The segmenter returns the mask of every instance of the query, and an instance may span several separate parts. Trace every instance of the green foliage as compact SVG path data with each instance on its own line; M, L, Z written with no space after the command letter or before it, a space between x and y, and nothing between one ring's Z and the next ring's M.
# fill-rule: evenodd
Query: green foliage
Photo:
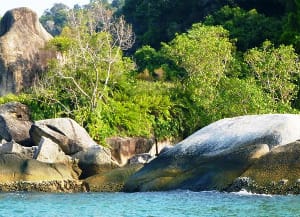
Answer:
M58 108L53 105L55 104L51 104L47 105L42 102L44 101L40 99L35 96L37 95L21 93L23 94L14 95L16 94L10 94L0 97L0 105L3 104L10 102L19 102L24 104L28 106L31 112L31 119L34 120L38 120L50 118L55 117L58 112Z
M111 5L114 9L115 7L115 10L121 10L125 3L125 0L113 0L111 1Z
M205 18L204 24L209 25L221 25L230 32L230 37L237 40L236 44L239 50L245 51L246 50L253 47L258 46L264 41L268 39L276 43L279 41L280 33L282 30L282 24L280 20L272 17L268 17L264 15L259 13L254 9L246 11L238 7L233 8L226 6L209 16Z
M259 114L270 113L276 111L276 104L270 96L263 92L263 91L256 83L254 79L247 79L227 78L222 79L218 88L218 93L216 98L213 103L212 109L210 112L212 116L212 120L218 120L223 118L243 115L254 114Z
M300 23L300 2L298 1L293 1L289 0L291 1L287 1L288 7L288 12L286 15L285 19L284 30L281 35L281 41L286 44L292 44L295 48L298 53L300 52L300 33L299 29Z
M59 35L64 27L66 26L67 22L67 13L69 9L69 7L64 4L60 3L56 3L51 9L45 11L43 15L40 17L40 21L44 27L48 32L54 36Z
M145 45L149 45L155 48L159 48L161 42L167 42L174 38L176 33L181 33L191 26L193 23L201 21L202 19L212 9L204 1L194 0L183 1L175 0L177 1L153 0L125 0L125 3L122 9L122 13L125 15L127 22L132 23L137 36L137 46ZM214 2L218 6L221 4L218 2Z
M48 46L50 49L53 48L57 51L63 53L61 52L66 52L71 49L72 46L75 45L75 41L71 38L70 38L63 36L57 36L51 40L50 41L48 44Z
M294 50L292 46L286 46L282 45L276 49L271 42L267 41L263 43L262 48L254 48L248 51L245 55L245 60L249 65L252 72L256 78L259 84L265 92L270 94L275 101L280 102L284 104L290 102L295 96L297 92L298 88L295 82L299 77L300 70L298 61L298 57Z
M243 8L245 10L251 10L256 8L260 15L256 14L250 14L253 12L247 12L241 14L235 10L231 12L234 27L236 27L244 37L253 38L260 38L258 31L259 32L270 37L262 39L258 44L267 39L272 40L279 32L280 26L276 25L276 20L274 20L265 16L280 18L284 15L285 9L286 1L282 0L256 0L252 1L238 0L188 0L184 1L180 0L125 0L125 3L122 9L122 14L124 14L128 22L132 24L137 35L137 43L135 48L139 48L143 45L149 45L155 48L159 48L162 42L167 42L173 39L176 33L181 34L191 27L193 23L203 22L206 16L217 11L221 8L226 5ZM218 20L219 24L229 21L225 15L224 20ZM255 22L263 25L263 27L255 26ZM244 36L245 31L248 31L249 36L245 35ZM254 37L250 36L255 32ZM272 29L272 33L268 32ZM248 24L252 25L247 27ZM255 43L253 40L251 43ZM234 33L238 34L239 32Z
M6 99L0 98L0 102L14 99L23 102L31 107L35 119L54 117L71 117L87 129L95 140L104 144L107 137L119 135L124 136L137 136L154 137L158 139L173 138L184 138L203 126L222 118L251 114L297 112L290 104L297 105L296 98L298 90L299 74L298 57L291 46L275 46L282 31L279 10L267 14L277 15L276 19L260 13L257 11L266 11L266 1L256 2L258 10L252 9L252 3L241 1L200 1L126 0L123 7L123 1L113 1L114 10L119 14L123 11L135 28L137 36L137 50L133 56L137 69L131 59L123 57L123 51L130 47L119 39L121 26L125 26L121 16L119 20L113 16L106 1L96 0L82 8L78 7L73 12L73 18L58 36L49 43L49 48L57 51L59 59L50 62L49 71L35 91L35 95L17 96L10 96ZM285 27L286 35L290 34L292 43L296 46L295 37L298 30L291 26L293 18L288 18ZM213 9L220 9L205 19L205 25L200 23L192 24L199 21ZM244 6L247 10L237 7L220 7L228 3ZM283 0L273 0L269 3L283 5ZM290 17L297 18L297 11L292 8ZM267 38L273 42L266 41L260 48L251 48L262 43ZM235 43L239 52L235 52ZM149 45L139 47L142 43ZM129 27L125 32L131 32ZM114 25L119 21L120 26ZM299 26L295 20L295 27ZM130 34L128 42L132 39Z
M174 122L171 117L172 103L168 93L169 87L162 83L155 83L144 81L138 81L130 76L129 72L133 70L133 62L128 58L124 58L121 49L128 45L131 35L124 35L123 33L130 34L130 29L120 29L127 27L121 19L119 23L113 23L113 18L101 17L103 14L109 16L110 12L103 8L107 12L93 14L99 5L95 2L90 15L89 8L75 12L73 25L80 21L82 25L65 28L61 35L50 41L49 47L56 50L60 56L57 60L53 60L49 66L49 70L38 86L36 86L35 97L42 101L41 105L45 107L49 106L54 116L67 116L73 118L80 124L86 127L93 138L103 144L106 138L113 135L140 136L164 138L174 135L175 137L177 132L173 125ZM90 20L91 15L100 16L98 20ZM91 32L91 26L95 27ZM112 23L106 23L107 20Z
M137 50L134 55L134 59L137 65L137 69L140 74L139 73L140 78L144 78L150 80L165 80L170 81L182 78L186 75L186 73L183 69L178 67L169 57L149 46L143 46L143 47Z
M208 106L213 99L215 94L215 88L218 84L221 78L224 76L228 66L232 60L232 54L233 46L228 37L228 32L221 27L207 26L200 24L194 24L192 28L186 33L179 35L168 44L164 44L162 49L163 53L175 62L178 66L182 68L187 72L188 76L185 82L185 90L192 98L195 103L201 103L202 106Z
M168 88L162 83L155 83L144 81L133 81L130 86L124 87L123 88L122 92L114 92L114 97L110 98L106 103L100 102L94 112L90 113L87 124L89 131L93 138L99 141L104 141L105 138L115 135L128 136L139 136L150 137L154 136L159 139L173 137L177 137L178 132L173 124L174 122L171 117L172 105L168 92Z

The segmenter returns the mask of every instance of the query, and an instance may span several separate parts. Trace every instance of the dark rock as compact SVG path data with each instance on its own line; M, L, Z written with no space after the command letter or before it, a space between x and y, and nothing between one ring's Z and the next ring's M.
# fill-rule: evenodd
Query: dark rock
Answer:
M174 147L171 145L167 145L165 146L161 149L161 150L159 154L162 154L168 151Z
M226 189L226 191L233 192L237 192L242 190L243 189L249 189L250 186L253 185L253 180L251 178L247 177L239 177L235 179L230 187Z
M95 146L83 151L81 151L73 155L72 154L72 158L78 160L79 164L80 169L81 167L82 173L81 178L84 178L109 171L114 168L115 168L119 167L112 161L110 151L109 149L101 147L102 146Z
M251 145L242 147L235 148L230 151L221 153L215 156L200 156L191 154L187 156L186 155L169 157L166 152L147 164L139 171L131 177L128 180L125 186L125 191L161 191L179 189L187 189L195 191L210 190L223 190L232 184L234 180L242 174L255 160L252 153L260 149L262 145Z
M255 193L283 194L291 193L295 194L299 191L300 163L300 140L295 142L273 148L269 153L263 156L248 168L245 171L241 176L246 176L253 180L256 184L255 186L251 186L246 189Z
M4 139L7 141L11 141L13 140L18 143L22 145L28 146L32 146L32 144L29 133L32 123L30 120L30 115L29 110L27 106L17 102L9 102L0 106L0 138Z
M95 175L85 179L83 183L87 186L88 186L89 191L96 192L114 192L123 191L124 185L128 178L133 174L143 167L142 165L130 165L132 166L128 166L120 168L115 169L102 174Z
M52 58L56 55L52 52L48 52L43 49L45 45L52 37L51 35L47 33L39 22L37 14L28 8L18 8L9 11L2 17L0 25L0 96L10 93L17 93L26 88L31 87L34 81L41 72L45 70L48 58Z

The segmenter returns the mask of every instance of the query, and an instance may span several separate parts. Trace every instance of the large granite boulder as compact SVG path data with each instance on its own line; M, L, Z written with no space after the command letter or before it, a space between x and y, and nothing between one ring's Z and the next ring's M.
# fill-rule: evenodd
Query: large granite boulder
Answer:
M45 120L37 121L33 124L30 130L30 134L33 141L35 145L39 145L42 137L50 138L53 142L57 143L64 152L69 155L75 154L75 153L86 150L92 147L99 146L88 134L85 129L73 120L69 118L57 118L55 119L49 119Z
M23 7L21 8L14 9L5 13L1 20L0 27L0 96L5 95L8 93L16 93L32 85L38 74L42 72L45 69L48 59L54 57L54 53L43 50L45 45L52 37L42 26L39 22L37 14L28 8Z
M72 161L71 157L66 155L61 149L58 144L54 143L51 139L44 137L42 137L38 147L35 152L33 158L39 161L49 163L64 163L68 164L69 163Z
M163 153L130 178L125 187L127 191L169 190L178 188L196 190L210 190L215 189L220 190L225 189L232 184L235 179L240 176L258 159L267 154L269 150L279 146L287 144L300 138L300 115L293 115L287 114L283 115L277 114L271 114L269 115L259 115L245 116L221 120L211 124L195 133L178 144L174 147Z
M80 169L81 167L82 173L81 178L84 178L109 171L114 168L116 168L119 166L113 161L112 160L110 150L106 148L99 146L95 146L83 151L79 152L71 156L74 160L78 160L79 164Z
M72 165L62 164L54 164L44 163L33 159L29 159L19 154L10 153L8 154L0 154L0 183L4 183L20 181L40 181L63 180L78 180L78 175L79 177L78 171L74 171Z
M29 133L32 123L30 120L30 115L29 110L27 106L18 102L10 102L0 106L0 139L4 139L7 141L11 141L13 140L18 143L27 146L31 146L32 144Z

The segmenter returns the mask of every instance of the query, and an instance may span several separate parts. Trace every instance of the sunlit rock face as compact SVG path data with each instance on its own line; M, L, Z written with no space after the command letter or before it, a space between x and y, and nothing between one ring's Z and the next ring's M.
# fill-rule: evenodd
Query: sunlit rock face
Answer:
M17 93L32 85L38 74L44 70L48 59L55 55L54 54L43 49L47 41L49 41L52 37L42 26L39 22L37 14L28 8L23 7L11 10L5 13L5 14L1 20L0 27L0 97L9 93Z
M242 116L233 118L223 119L207 126L198 131L178 144L170 153L175 155L178 154L182 155L183 154L210 155L216 155L234 148L254 144L266 144L271 148L278 145L288 144L289 143L300 139L300 115L284 114L270 114L268 115L258 115Z
M203 128L157 157L129 179L125 186L125 190L130 191L141 191L164 190L178 189L203 190L223 190L230 186L235 179L240 176L252 165L259 159L268 154L270 150L282 146L300 139L300 115L284 114L271 114L267 115L258 115L244 116L220 120Z

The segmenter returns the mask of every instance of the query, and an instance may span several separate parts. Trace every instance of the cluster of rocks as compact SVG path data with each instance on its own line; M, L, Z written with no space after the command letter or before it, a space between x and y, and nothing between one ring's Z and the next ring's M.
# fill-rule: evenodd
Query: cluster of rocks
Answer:
M66 187L62 190L66 186L59 183L63 182L72 183L67 186L73 186L75 191L83 188L77 181L87 179L83 183L84 189L91 189L87 186L92 183L92 191L110 191L121 190L126 179L142 165L151 161L155 156L152 149L161 150L164 144L156 144L154 140L141 138L123 138L117 137L108 139L108 144L112 146L110 149L97 144L80 125L73 120L68 118L60 118L43 120L31 122L28 107L18 102L10 102L0 106L0 184L2 190L16 189L23 190L30 189L34 190L47 191L70 191L70 188ZM131 167L127 169L112 171L125 166Z
M228 188L224 189L224 191L233 192L237 192L245 190L249 192L260 194L278 194L276 195L283 194L300 194L300 180L293 180L291 183L289 180L285 179L280 180L276 182L277 181L265 181L263 185L258 183L254 180L248 177L238 177Z
M256 193L283 194L300 193L300 140L300 115L282 114L245 116L220 120L200 130L173 147L157 142L153 139L113 137L106 141L112 147L106 148L101 146L91 139L85 130L74 121L68 118L51 119L32 122L30 118L28 108L20 103L12 102L0 106L0 181L0 191L13 191L17 190L30 191L72 192L83 191L156 191L179 189L187 189L197 191L205 190L238 191L244 189Z

